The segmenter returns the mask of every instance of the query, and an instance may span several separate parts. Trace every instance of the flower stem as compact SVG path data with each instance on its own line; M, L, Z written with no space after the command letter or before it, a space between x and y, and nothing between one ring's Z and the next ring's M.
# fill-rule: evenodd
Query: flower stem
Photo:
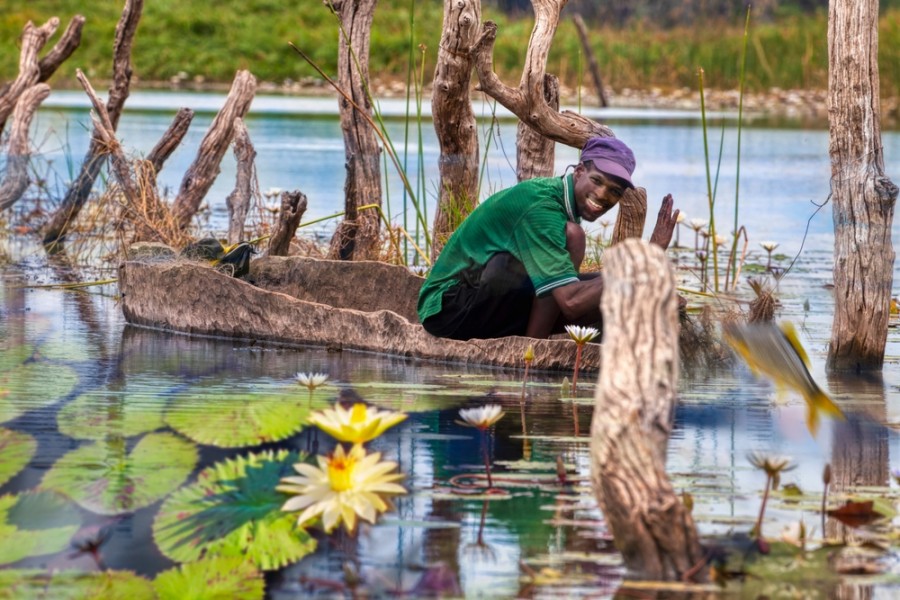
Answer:
M582 352L583 344L579 343L576 349L576 356L573 375L572 390L572 395L574 399L577 389L577 382Z
M766 487L765 487L764 494L757 522L755 528L756 536L759 540L763 538L761 528L770 488L772 479L767 473Z
M489 457L487 445L487 437L486 430L481 430L481 439L483 452L483 456L486 472L488 484L489 489L493 487L491 474Z

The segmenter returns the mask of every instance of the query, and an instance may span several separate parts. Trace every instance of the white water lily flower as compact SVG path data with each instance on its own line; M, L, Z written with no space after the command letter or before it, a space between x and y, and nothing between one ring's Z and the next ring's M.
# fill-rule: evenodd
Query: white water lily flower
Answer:
M589 342L598 336L600 333L598 329L594 327L585 326L567 325L565 329L569 335L579 346Z
M707 225L707 221L700 219L690 219L689 224L693 230L698 231L705 227Z
M717 234L715 238L717 246L723 246L727 244L728 240L725 236L719 235Z
M293 466L300 476L283 478L276 490L295 495L282 506L283 511L292 512L302 510L297 522L299 527L321 515L324 529L328 534L342 523L348 532L353 532L358 518L373 524L378 515L391 508L387 496L407 494L406 489L396 483L404 475L393 472L398 465L391 461L381 461L381 453L368 454L360 444L355 444L347 454L339 444L330 456L317 456L318 467L305 463L298 463Z
M679 213L677 217L676 218L676 223L680 224L684 222L687 218L685 213L679 211Z
M313 413L309 418L309 422L317 426L336 439L343 442L358 443L367 442L380 436L384 431L406 419L407 415L403 413L370 407L362 403L356 403L349 409L344 408L340 403L336 403L334 407Z
M295 378L299 384L305 386L311 391L312 391L325 383L328 379L328 375L323 373L298 373L295 374Z
M764 241L760 242L760 246L765 250L770 253L774 251L779 245L779 243L774 241Z
M500 405L491 404L469 409L460 409L459 414L462 421L456 421L461 425L473 427L482 430L486 430L497 422L505 414Z

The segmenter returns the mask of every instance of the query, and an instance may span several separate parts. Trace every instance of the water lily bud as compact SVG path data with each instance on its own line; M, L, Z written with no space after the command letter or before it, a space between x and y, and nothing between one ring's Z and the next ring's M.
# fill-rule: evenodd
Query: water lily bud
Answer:
M832 472L831 468L830 463L825 465L823 472L823 481L826 486L830 485L832 478Z
M532 344L529 344L525 352L524 357L524 361L529 365L534 359L534 349Z

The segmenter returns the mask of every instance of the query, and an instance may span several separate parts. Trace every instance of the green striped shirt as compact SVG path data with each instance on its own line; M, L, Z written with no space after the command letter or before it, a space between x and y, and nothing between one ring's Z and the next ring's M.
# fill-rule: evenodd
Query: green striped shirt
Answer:
M558 287L578 281L578 277L566 247L565 227L567 222L581 223L574 199L574 181L571 174L559 178L537 178L525 181L492 195L475 209L450 237L420 291L418 305L420 322L441 311L443 293L458 283L460 273L475 266L483 266L494 255L500 252L508 252L522 262L534 286L537 297L545 296Z

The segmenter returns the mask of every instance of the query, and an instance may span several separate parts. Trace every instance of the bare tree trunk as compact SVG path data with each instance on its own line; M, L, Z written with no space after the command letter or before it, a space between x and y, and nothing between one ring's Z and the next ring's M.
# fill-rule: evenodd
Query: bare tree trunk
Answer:
M879 370L883 367L892 283L894 252L891 239L891 228L898 187L885 175L880 123L880 100L878 59L878 16L879 4L877 0L829 0L829 89L831 180L835 234L834 282L835 312L827 363L829 371L852 370Z
M538 132L555 141L580 149L590 137L599 135L612 137L613 133L608 127L570 111L559 112L552 109L544 99L544 78L547 56L559 22L559 13L568 0L532 0L536 18L519 87L514 89L504 85L493 71L492 53L497 31L497 25L490 21L485 22L478 40L472 50L474 56L481 89Z
M381 205L382 199L380 168L380 149L376 134L363 116L359 114L346 98L341 98L339 106L346 158L345 205L344 217L332 238L330 257L343 260L363 260L378 259L380 252L380 215L376 210L359 211L359 207L369 204ZM341 0L334 4L341 22L338 64L338 84L357 105L371 114L372 108L368 93L370 32L377 0Z
M21 39L21 47L19 63L19 72L15 80L5 89L0 97L0 133L2 133L7 119L13 111L20 96L27 90L40 81L40 70L38 54L43 47L59 26L59 21L58 17L52 17L44 25L37 27L30 21L26 24Z
M106 107L111 124L115 131L125 102L130 92L130 81L132 74L131 49L142 12L143 0L127 0L117 25L113 53L113 81L110 87ZM90 194L95 181L103 165L106 152L95 131L79 174L67 192L60 206L45 228L43 243L50 248L64 239L68 229L74 222Z
M245 117L255 94L257 83L256 78L248 71L242 70L237 72L226 100L221 110L217 113L201 143L196 158L183 177L178 194L173 204L173 212L181 228L186 229L199 208L201 202L219 174L221 161L233 139L235 119Z
M549 177L554 174L555 162L555 142L539 133L520 120L517 126L517 180L522 181L538 177ZM544 98L550 108L559 111L559 99L560 87L558 77L547 73L544 77Z
M49 95L50 89L47 84L39 83L24 91L20 96L12 116L12 124L7 153L8 155L5 176L0 184L0 212L12 206L20 198L27 188L29 183L27 169L31 153L29 138L29 130L32 119L41 102Z
M298 227L307 208L307 196L298 190L283 192L281 196L281 208L278 215L278 220L270 237L267 254L271 256L288 256L290 248L290 243L295 236Z
M479 151L477 125L470 97L470 89L473 60L470 50L480 30L481 0L444 0L443 26L433 84L432 107L433 120L441 152L438 165L440 173L439 194L433 227L431 256L435 260L449 237L462 221L478 205Z
M39 65L40 73L39 82L47 82L63 62L71 56L80 44L82 31L85 21L85 17L81 15L76 15L70 21L64 33L51 50L40 60Z
M592 485L600 506L628 569L639 577L651 579L680 579L700 563L703 557L692 516L675 493L665 471L668 438L673 422L679 368L677 303L674 276L664 252L656 246L637 239L628 239L608 251L604 259L605 290L600 304L604 319L604 339L601 350L601 366L592 425Z
M618 205L618 215L610 245L613 246L629 238L642 238L647 210L647 193L645 188L639 187L626 190Z
M227 239L229 244L235 244L244 240L244 228L252 194L255 171L254 161L256 153L242 119L236 118L234 122L234 152L237 163L237 171L235 188L226 199L226 204L229 214L229 225Z
M592 76L598 96L598 102L600 107L608 107L608 101L595 55L588 36L587 28L581 15L577 13L573 15L573 21L576 28L583 51L587 59L589 70Z

